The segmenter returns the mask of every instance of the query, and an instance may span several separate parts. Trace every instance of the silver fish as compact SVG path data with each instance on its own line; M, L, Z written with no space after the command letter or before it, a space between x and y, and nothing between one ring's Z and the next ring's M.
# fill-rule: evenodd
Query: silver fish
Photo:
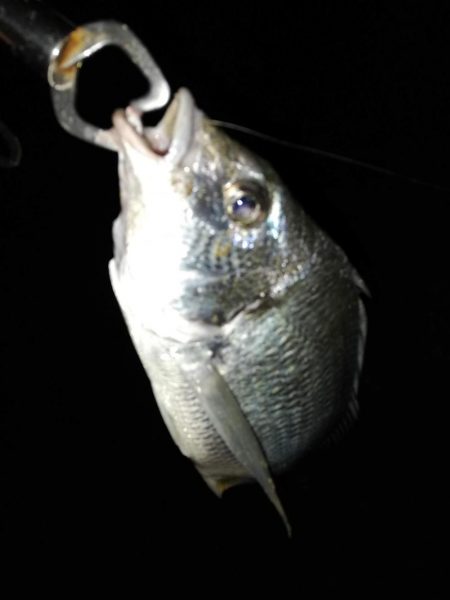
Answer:
M341 249L307 216L270 166L212 125L195 104L189 91L180 89L157 127L143 128L138 113L131 108L115 112L109 142L118 150L121 197L121 211L113 226L114 256L109 266L112 285L139 356L148 375L163 419L180 451L192 461L208 485L220 496L225 489L242 482L257 480L289 528L289 524L271 477L288 469L318 443L341 421L356 410L356 395L364 351L366 319L361 297L364 285Z

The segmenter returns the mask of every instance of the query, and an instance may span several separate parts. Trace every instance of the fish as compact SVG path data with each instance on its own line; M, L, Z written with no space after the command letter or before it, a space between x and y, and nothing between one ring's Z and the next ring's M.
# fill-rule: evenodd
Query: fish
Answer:
M150 381L162 418L181 453L190 459L209 487L220 497L230 486L257 481L278 512L290 534L291 528L273 479L290 468L347 422L356 419L358 386L362 367L367 326L364 302L365 285L341 248L307 215L271 166L226 134L203 114L186 88L179 89L157 126L144 127L140 113L132 107L114 112L113 126L107 133L109 144L117 151L121 209L113 225L113 257L109 264L111 284L138 355Z

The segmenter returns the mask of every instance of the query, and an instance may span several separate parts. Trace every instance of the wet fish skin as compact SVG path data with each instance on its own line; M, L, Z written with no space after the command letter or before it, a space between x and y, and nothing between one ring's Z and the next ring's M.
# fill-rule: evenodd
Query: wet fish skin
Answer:
M363 284L341 249L307 216L270 166L214 127L195 106L189 92L180 90L159 126L144 130L133 111L116 113L111 137L119 154L121 212L114 224L114 258L110 264L110 278L135 346L149 378L164 421L182 453L191 459L210 487L219 494L228 487L251 479L259 482L288 525L271 476L283 472L323 439L350 408L354 412L365 339L366 319L361 297ZM259 215L251 225L239 223L226 200L231 185L247 193L246 204L259 206Z

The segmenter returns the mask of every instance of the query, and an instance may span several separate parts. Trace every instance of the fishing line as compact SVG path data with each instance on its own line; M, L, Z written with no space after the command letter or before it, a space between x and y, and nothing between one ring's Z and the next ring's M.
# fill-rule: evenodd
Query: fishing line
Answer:
M417 185L419 185L439 191L450 192L450 188L405 175L394 171L342 155L289 141L243 126L234 123L217 120L211 120L212 124L225 129L229 129L255 137L274 144L298 151L303 152L323 158L328 159L361 168L368 171L395 178Z

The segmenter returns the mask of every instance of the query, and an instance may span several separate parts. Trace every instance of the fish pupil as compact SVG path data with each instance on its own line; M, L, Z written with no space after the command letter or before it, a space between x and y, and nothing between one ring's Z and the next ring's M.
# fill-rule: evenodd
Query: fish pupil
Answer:
M239 218L247 218L251 216L254 212L257 206L257 202L249 196L242 196L234 201L232 209L235 216Z

